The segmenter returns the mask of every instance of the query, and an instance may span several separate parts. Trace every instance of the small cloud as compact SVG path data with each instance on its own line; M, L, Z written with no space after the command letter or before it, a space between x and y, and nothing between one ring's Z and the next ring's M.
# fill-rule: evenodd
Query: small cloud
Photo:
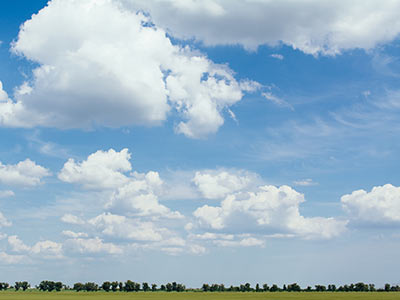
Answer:
M7 198L15 196L14 192L10 190L2 190L4 191L0 191L0 198Z
M284 100L276 96L269 92L263 92L261 95L268 100L279 106L284 107L286 107L294 111L294 110L293 106Z
M311 179L309 177L308 179L304 179L292 182L295 184L293 185L302 186L312 186L317 185L319 184L315 182Z
M368 98L371 94L372 93L368 90L367 90L362 93L365 98Z
M228 112L233 121L237 124L239 123L236 117L236 116L232 110L228 109Z
M284 56L280 54L271 54L270 57L280 60L283 60L284 58Z

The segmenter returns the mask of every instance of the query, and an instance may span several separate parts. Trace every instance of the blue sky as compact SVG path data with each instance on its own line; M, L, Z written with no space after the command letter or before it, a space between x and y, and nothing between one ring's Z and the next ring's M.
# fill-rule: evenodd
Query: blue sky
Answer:
M80 281L130 280L160 283L178 281L190 286L200 286L204 281L227 284L258 283L341 284L360 281L399 284L397 256L400 246L399 120L400 96L399 31L399 2L352 1L321 2L317 1L177 1L173 0L31 1L0 1L0 259L5 281L28 280L35 284L44 279L59 280L68 283Z

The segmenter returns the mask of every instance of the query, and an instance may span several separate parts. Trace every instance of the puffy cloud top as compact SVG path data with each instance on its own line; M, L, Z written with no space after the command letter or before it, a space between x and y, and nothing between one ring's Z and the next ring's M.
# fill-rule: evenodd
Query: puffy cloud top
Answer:
M0 183L9 185L30 186L35 186L40 184L43 177L50 176L51 174L49 170L37 164L29 159L27 159L14 165L5 165L0 162Z
M206 205L197 209L193 214L199 221L202 227L239 233L249 233L262 232L265 234L287 233L306 238L332 238L342 233L346 227L347 221L342 221L331 218L323 218L321 217L309 218L300 215L299 206L304 200L304 196L288 186L274 187L276 186L260 186L256 192L246 192L233 194L229 195L221 202L221 206L210 206Z
M124 4L137 8L144 8L150 12L157 23L166 28L175 36L183 38L194 38L208 45L240 44L248 49L255 49L260 45L266 44L274 46L283 43L306 53L328 55L337 54L344 50L359 48L368 50L382 43L388 42L398 37L400 30L400 21L398 14L400 3L395 1L356 0L352 1L340 0L333 1L305 0L294 1L288 0L273 1L263 0L220 0L198 1L163 0L150 1L142 0L121 0Z
M358 190L341 197L341 201L343 208L352 218L363 222L382 223L400 223L400 187L396 187L390 184L385 184L387 185L374 187L370 192L363 190Z
M94 126L118 127L128 125L141 125L152 126L161 124L166 118L171 109L175 109L183 120L177 123L175 130L191 138L201 138L217 131L224 121L222 111L240 100L243 95L240 85L235 79L227 66L215 64L204 56L187 48L173 45L163 29L151 24L151 20L142 14L124 8L118 1L106 0L53 0L36 15L22 25L18 37L12 48L14 52L40 64L33 72L33 79L20 86L15 93L15 102L9 99L0 103L0 124L4 126L29 127L36 126L50 126L60 128L90 128ZM6 98L3 92L0 97Z

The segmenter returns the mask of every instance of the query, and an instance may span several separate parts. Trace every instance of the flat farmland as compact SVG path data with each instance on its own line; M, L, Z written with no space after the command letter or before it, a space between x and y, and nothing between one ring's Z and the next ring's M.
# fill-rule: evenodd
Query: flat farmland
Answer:
M33 291L22 292L8 291L4 291L0 293L0 300L43 300L41 299L70 300L101 299L122 299L151 300L167 300L171 299L194 300L248 300L253 299L302 300L316 300L335 299L352 300L350 299L371 300L383 300L400 299L400 292L388 292L390 293L381 292L377 293L369 292L364 293L360 292L353 292L345 293L339 292L333 293L325 292L321 293L315 292L297 292L257 293L253 292L243 293L232 293L228 292L218 293L185 292L179 293L153 292L124 293L124 292L109 293L103 292L76 292L72 291L58 292L50 292L52 293Z

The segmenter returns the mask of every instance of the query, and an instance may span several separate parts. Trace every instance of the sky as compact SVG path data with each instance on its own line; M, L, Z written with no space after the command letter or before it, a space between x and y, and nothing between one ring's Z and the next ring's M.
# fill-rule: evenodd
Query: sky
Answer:
M319 284L347 284L361 281L381 286L385 283L399 284L400 218L400 139L400 1L349 1L187 0L55 0L49 1L0 0L0 249L1 281L11 282L23 280L36 284L43 280L61 281L65 283L112 280L163 283L175 281L197 288L206 282L229 285L265 283L282 285L296 282L303 286Z

